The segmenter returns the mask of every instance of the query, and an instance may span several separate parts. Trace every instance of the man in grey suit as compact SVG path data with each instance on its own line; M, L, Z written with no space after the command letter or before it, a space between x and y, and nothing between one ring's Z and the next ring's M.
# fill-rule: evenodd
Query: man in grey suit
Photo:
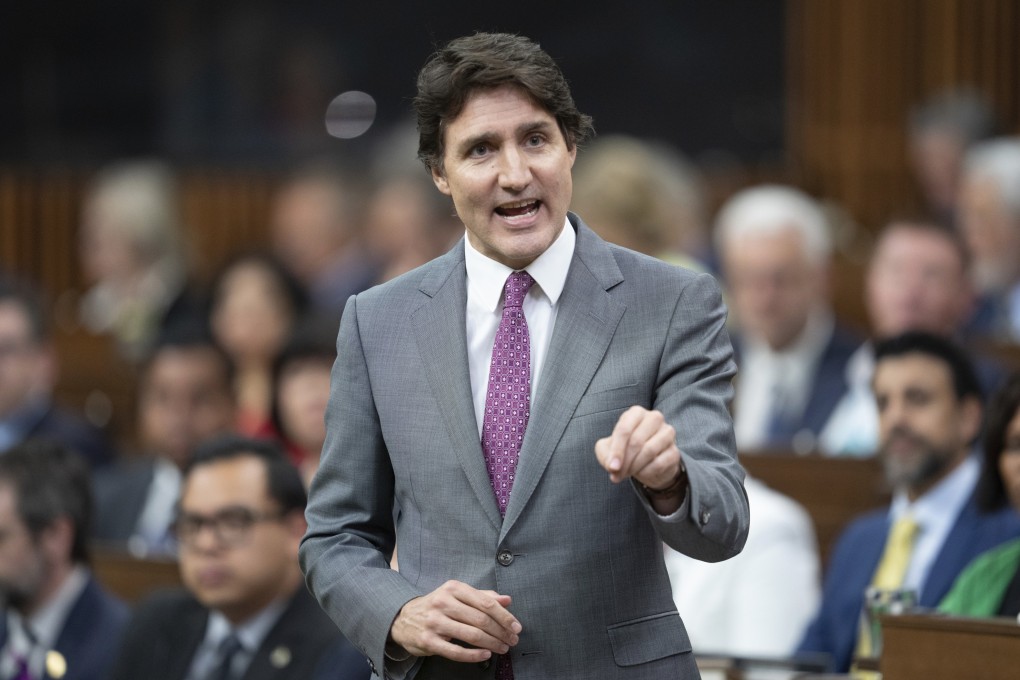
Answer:
M660 540L699 560L720 561L740 552L748 530L748 510L727 407L734 368L721 297L713 280L605 243L568 210L576 147L591 131L590 119L577 111L561 71L547 54L527 38L502 34L480 34L452 41L432 57L419 75L416 104L422 157L440 191L452 198L467 235L451 252L395 280L349 299L341 323L322 463L312 487L300 557L307 582L328 614L385 678L605 678L699 678L686 632L672 601ZM399 545L400 572L388 568L394 545Z

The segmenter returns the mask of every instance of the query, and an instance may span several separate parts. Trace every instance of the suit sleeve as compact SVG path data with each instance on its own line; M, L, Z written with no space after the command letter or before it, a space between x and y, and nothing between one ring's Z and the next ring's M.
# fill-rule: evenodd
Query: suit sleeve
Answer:
M686 285L680 294L670 321L660 363L654 405L677 431L677 441L688 476L687 496L679 511L667 517L658 515L636 483L635 489L664 542L678 552L709 562L725 560L739 553L746 540L749 523L749 506L743 484L744 472L738 461L729 406L733 391L732 379L736 371L731 344L726 329L726 310L718 286L709 274L701 274Z
M308 529L300 548L300 560L308 586L322 607L346 636L370 660L372 667L381 673L385 663L384 648L392 622L406 602L422 594L388 564L396 541L393 521L394 475L383 439L359 326L357 302L352 296L343 314L338 340L338 356L331 378L331 393L326 414L327 434L318 471L312 483L306 514ZM390 677L403 675L389 664L385 666Z

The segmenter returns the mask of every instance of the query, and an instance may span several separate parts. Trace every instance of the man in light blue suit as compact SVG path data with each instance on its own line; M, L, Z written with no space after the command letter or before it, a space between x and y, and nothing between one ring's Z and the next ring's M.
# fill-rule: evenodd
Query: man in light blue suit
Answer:
M568 209L576 147L591 132L590 120L576 109L560 69L535 43L516 35L480 34L452 41L433 56L419 75L417 105L421 155L439 190L450 197L468 233L449 253L397 279L349 299L341 326L321 467L313 483L300 558L312 591L346 636L364 652L378 675L389 678L611 678L699 678L663 563L661 540L692 557L717 562L738 553L747 535L748 508L728 410L734 366L720 293L712 277L692 273L605 243ZM388 567L395 543L399 547L400 573Z
M824 585L821 608L799 645L799 652L824 652L831 656L833 669L842 673L850 667L858 635L859 619L865 591L876 576L893 525L907 517L917 526L901 587L917 591L921 607L935 607L948 591L956 576L976 555L1020 534L1020 523L1011 509L988 515L979 513L973 497L980 470L980 461L970 449L979 432L982 418L981 395L976 375L964 351L944 337L922 332L908 332L875 345L876 366L872 384L879 413L879 453L895 495L891 508L871 513L853 522L839 539L830 561Z

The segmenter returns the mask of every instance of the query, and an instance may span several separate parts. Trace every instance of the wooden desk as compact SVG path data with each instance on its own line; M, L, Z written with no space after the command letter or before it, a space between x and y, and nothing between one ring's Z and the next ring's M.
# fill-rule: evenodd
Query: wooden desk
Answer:
M804 506L814 523L823 565L827 563L832 548L836 540L849 521L864 512L888 505L890 498L884 479L880 461L876 458L853 459L824 457L819 455L799 456L789 453L747 453L740 456L741 462L749 473L773 489L792 498Z
M1018 676L1017 662L1020 658L1020 627L1014 619L980 619L931 615L882 616L883 650L880 666L883 680L958 680L966 678L985 680L1015 680Z
M165 588L180 586L181 582L177 562L169 559L139 558L123 552L93 547L92 566L95 576L106 589L130 604L136 602L155 590Z

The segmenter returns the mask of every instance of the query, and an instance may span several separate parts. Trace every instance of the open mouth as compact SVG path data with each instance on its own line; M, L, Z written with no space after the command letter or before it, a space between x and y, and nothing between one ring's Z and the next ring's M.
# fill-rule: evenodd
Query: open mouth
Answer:
M496 208L495 212L503 217L512 218L519 218L532 216L537 213L541 205L541 200L526 200L501 205Z

